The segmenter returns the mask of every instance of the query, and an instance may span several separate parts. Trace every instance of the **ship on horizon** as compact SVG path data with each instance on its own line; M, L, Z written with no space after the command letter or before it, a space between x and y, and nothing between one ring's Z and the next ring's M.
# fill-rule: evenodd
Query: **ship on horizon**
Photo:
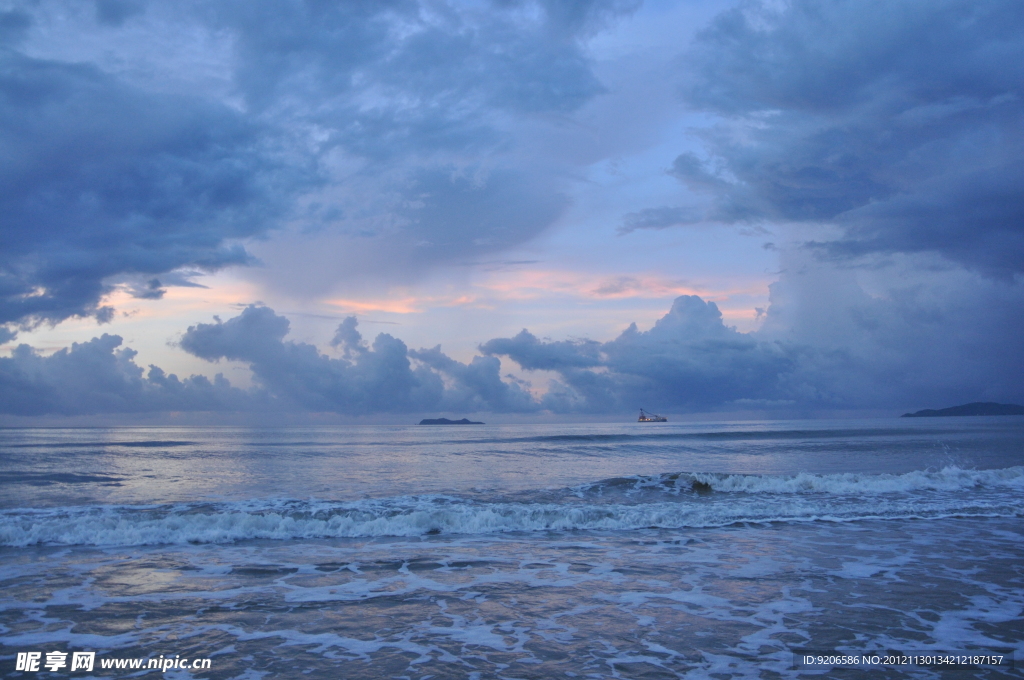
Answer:
M667 422L667 418L656 414L650 413L646 413L641 407L638 422Z

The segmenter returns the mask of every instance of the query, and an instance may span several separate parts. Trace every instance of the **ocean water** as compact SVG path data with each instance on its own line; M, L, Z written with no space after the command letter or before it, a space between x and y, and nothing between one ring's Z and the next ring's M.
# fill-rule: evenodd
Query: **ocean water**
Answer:
M1024 417L659 424L359 427L326 429L140 428L0 430L0 677L326 678L934 678L1024 678ZM95 652L94 670L17 671L18 653ZM101 660L161 657L211 660L209 669L132 670L100 667Z

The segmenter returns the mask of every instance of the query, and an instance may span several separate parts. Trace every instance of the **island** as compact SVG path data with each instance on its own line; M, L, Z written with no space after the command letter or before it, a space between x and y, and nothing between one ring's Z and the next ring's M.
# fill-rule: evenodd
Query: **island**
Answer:
M902 415L901 417L932 417L955 416L991 416L1024 415L1024 406L1013 404L1002 404L991 402L973 402L971 403L937 410L927 409Z
M465 418L458 420L450 420L446 418L439 418L435 419L424 419L420 421L419 425L481 425L486 423L475 421L471 421Z

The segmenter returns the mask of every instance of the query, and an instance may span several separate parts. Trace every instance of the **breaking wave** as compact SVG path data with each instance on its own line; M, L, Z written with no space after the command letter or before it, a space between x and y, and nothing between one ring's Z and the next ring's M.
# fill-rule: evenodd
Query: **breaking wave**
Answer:
M855 474L775 476L686 473L615 478L563 490L523 495L517 499L431 495L335 502L314 500L277 500L149 506L92 506L51 509L17 509L0 512L0 545L86 545L109 546L229 542L258 539L405 537L438 534L482 535L509 532L556 531L625 531L649 528L671 529L720 527L741 523L805 522L814 521L848 522L870 519L934 519L946 517L1024 516L1024 466L993 470L966 470L954 467L901 474Z
M712 473L677 473L647 476L634 476L610 479L573 487L578 495L599 494L605 492L626 493L648 491L676 494L696 489L700 490L731 493L786 494L814 493L835 494L880 494L921 491L954 491L980 487L1000 487L1024 489L1024 466L990 470L973 470L950 466L939 470L914 471L902 474L872 474L858 473L822 474L802 473L790 476L774 475L747 475Z

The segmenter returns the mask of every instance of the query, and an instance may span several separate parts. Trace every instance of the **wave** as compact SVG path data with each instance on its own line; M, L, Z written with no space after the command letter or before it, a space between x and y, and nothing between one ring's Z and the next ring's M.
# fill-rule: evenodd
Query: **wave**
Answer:
M551 492L517 501L477 499L440 495L411 496L346 502L279 500L149 506L90 506L53 509L17 509L0 512L0 546L83 545L110 546L231 542L253 539L408 537L438 534L484 535L511 532L710 528L745 523L759 523L962 517L1024 517L1024 467L977 471L950 467L937 471L920 471L897 475L857 475L853 474L777 476L693 473L612 479L567 490L552 500ZM659 491L654 500L629 497L652 487ZM706 493L694 493L696 483L707 486ZM611 503L603 495L618 489ZM677 491L663 495L666 484Z
M980 487L1002 487L1024 489L1024 466L987 470L962 469L953 465L937 470L914 471L902 474L877 474L855 473L822 474L802 473L790 476L774 475L747 475L716 473L676 473L647 476L633 476L609 479L577 486L573 490L579 496L583 496L615 492L627 494L648 491L675 494L691 491L708 492L764 494L881 494L929 490L934 491L954 491Z

